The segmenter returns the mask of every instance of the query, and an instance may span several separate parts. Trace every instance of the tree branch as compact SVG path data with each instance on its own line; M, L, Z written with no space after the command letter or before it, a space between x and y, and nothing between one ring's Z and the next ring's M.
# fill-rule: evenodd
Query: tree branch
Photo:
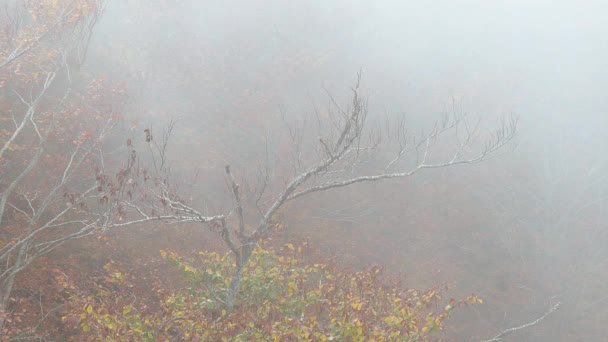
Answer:
M559 302L554 305L543 315L537 319L531 322L515 327L507 329L502 332L496 336L488 340L484 340L479 342L494 342L502 340L506 336L518 331L531 327L539 323L559 308L562 302Z

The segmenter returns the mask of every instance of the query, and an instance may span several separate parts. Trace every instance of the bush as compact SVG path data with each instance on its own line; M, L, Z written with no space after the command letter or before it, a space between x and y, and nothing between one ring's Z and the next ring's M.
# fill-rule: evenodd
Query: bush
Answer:
M463 301L452 300L444 307L439 307L440 294L438 290L419 291L411 289L401 289L398 283L383 277L381 267L371 267L361 272L345 272L332 265L309 263L302 260L301 247L288 244L279 251L269 248L256 248L242 280L237 306L228 312L219 298L223 298L235 266L230 255L213 252L199 252L196 258L187 259L171 251L161 251L162 257L178 268L182 273L186 286L178 291L169 291L159 286L156 293L160 299L159 308L143 305L132 292L133 284L129 275L121 272L111 262L104 267L106 275L98 285L94 294L84 295L62 278L62 283L71 294L67 312L63 318L65 323L79 329L82 336L78 339L114 341L133 340L152 341L156 340L271 341L385 341L389 340L416 341L427 341L430 335L439 331L450 316L454 307L469 303L482 303L478 297L472 296Z

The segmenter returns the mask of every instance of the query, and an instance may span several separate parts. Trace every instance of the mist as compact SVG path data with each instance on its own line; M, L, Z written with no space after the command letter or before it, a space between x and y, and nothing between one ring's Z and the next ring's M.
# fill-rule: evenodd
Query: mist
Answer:
M89 62L92 68L106 68L111 72L117 65L137 78L140 95L132 98L133 116L160 128L167 115L181 116L184 137L173 147L186 154L175 158L208 167L210 176L225 160L246 166L246 145L261 148L269 130L277 130L278 113L287 112L293 118L325 103L326 90L341 98L361 69L372 115L405 116L410 120L429 123L456 107L493 125L495 118L514 113L519 119L516 147L484 164L413 178L400 188L385 184L358 187L354 193L365 200L338 204L325 198L325 209L310 205L308 219L289 219L294 231L307 225L328 225L345 237L344 258L364 263L377 262L403 274L412 285L430 285L435 281L447 282L456 293L475 292L483 296L487 304L461 319L463 328L450 331L464 340L478 338L531 319L558 299L565 306L540 326L515 337L522 341L566 341L580 338L594 340L604 335L605 307L605 220L603 208L606 194L606 143L602 133L607 123L607 25L602 15L608 9L603 2L530 1L439 1L431 3L393 1L231 2L204 1L110 2L97 30ZM358 238L372 228L375 235L390 235L390 245ZM348 211L365 214L348 220L325 213ZM373 199L386 197L397 203L389 205Z
M160 132L172 118L177 120L169 148L172 171L193 203L215 210L231 207L231 194L226 185L223 166L230 164L237 179L255 181L264 160L277 178L271 181L278 189L289 172L289 126L298 121L315 128L315 113L332 106L330 99L347 104L359 72L371 124L404 120L414 133L424 131L445 115L457 113L479 120L484 133L500 126L505 118L517 118L516 138L497 154L480 163L426 171L403 180L359 184L299 200L280 213L286 229L277 240L305 239L346 267L357 268L378 263L410 287L447 286L446 298L477 294L484 303L454 315L440 338L473 341L488 339L507 329L534 321L559 301L562 306L539 323L505 338L515 341L547 341L600 340L607 334L608 249L607 245L608 145L604 132L608 126L608 23L605 18L608 7L603 1L306 1L261 1L127 0L108 2L95 27L81 71L114 81L125 89L124 124L108 146L122 145L125 134L137 136L148 127ZM196 236L203 240L212 238L208 232ZM470 148L480 150L483 140Z

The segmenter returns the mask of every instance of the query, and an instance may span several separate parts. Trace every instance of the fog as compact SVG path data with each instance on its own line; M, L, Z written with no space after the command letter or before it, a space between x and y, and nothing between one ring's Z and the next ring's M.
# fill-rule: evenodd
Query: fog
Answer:
M176 173L201 172L201 192L226 194L222 166L229 162L239 177L253 176L252 161L262 156L265 144L279 141L282 115L293 121L327 104L328 92L343 102L361 69L364 92L369 97L371 118L404 116L414 125L426 125L455 109L483 119L483 127L497 126L499 117L514 115L519 119L516 141L485 163L433 171L395 182L367 184L319 196L315 201L303 201L299 209L290 207L284 217L292 234L313 235L321 247L338 254L338 259L359 264L378 263L401 275L408 286L426 286L446 282L452 295L475 293L484 297L484 304L456 315L445 334L463 340L479 340L540 317L556 301L564 305L540 324L510 337L518 341L600 340L606 335L608 250L606 246L607 146L605 131L608 124L608 23L605 18L608 7L603 1L306 1L110 1L92 39L85 69L125 83L130 95L125 111L127 118L139 122L138 130L147 127L162 128L170 117L179 118L172 147ZM284 158L280 146L272 149L277 160Z

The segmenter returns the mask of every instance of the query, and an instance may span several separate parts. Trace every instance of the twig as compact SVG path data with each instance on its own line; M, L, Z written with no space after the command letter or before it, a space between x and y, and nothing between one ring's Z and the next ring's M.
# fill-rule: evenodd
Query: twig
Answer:
M537 324L558 309L562 302L558 302L549 309L544 315L533 321L526 324L521 325L517 327L510 328L503 331L492 339L480 341L481 342L494 342L502 340L503 338L512 333L517 331L531 327Z

